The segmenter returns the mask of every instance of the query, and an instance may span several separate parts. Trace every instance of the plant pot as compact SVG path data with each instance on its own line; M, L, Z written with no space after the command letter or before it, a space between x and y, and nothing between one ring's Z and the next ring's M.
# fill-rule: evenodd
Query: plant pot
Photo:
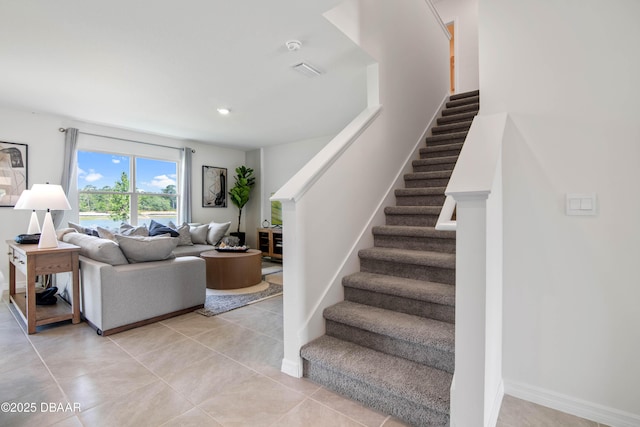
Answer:
M239 240L239 245L241 246L245 245L246 233L244 232L232 232L231 231L230 236L234 236L238 238Z

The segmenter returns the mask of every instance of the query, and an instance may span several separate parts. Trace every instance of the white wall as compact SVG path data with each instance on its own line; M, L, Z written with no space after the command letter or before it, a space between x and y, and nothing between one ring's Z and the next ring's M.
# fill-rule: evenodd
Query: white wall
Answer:
M260 225L265 219L271 222L271 203L269 198L307 163L312 158L333 138L328 136L308 140L266 147L262 148L263 158L262 182L261 207Z
M448 41L441 23L424 0L368 1L354 0L324 15L340 28L348 27L347 35L378 62L377 72L371 74L378 83L381 114L348 146L348 136L339 135L323 148L307 167L294 176L277 194L278 199L290 201L283 203L285 274L287 290L284 294L284 351L283 370L293 375L301 374L299 351L301 345L324 333L323 308L342 299L341 275L358 270L357 248L372 241L369 226L413 149L422 138L432 116L440 107L448 87ZM369 106L378 101L377 90L369 91ZM329 169L316 175L328 163ZM333 161L335 151L342 154ZM308 181L314 183L306 190ZM398 47L411 46L411 50Z
M0 141L23 143L28 144L28 180L30 188L34 183L59 183L62 176L64 140L64 133L57 131L61 127L76 127L81 131L177 147L188 146L196 150L193 159L192 181L193 185L193 221L200 222L222 222L231 221L234 229L237 223L237 209L232 205L225 209L201 207L202 181L201 171L203 165L226 167L231 177L235 168L245 162L245 153L242 151L218 147L193 141L186 141L84 123L61 117L2 108L0 112ZM17 211L12 208L0 208L0 241L4 242L27 230L30 215L29 211ZM0 280L0 291L8 288L8 264L0 261L0 273L4 276L4 280ZM112 140L112 144L123 144Z
M447 24L455 21L455 36L454 40L455 58L455 71L457 80L455 88L456 93L478 90L479 84L478 39L478 0L440 0L434 4L443 21Z
M504 147L504 367L505 391L612 425L640 425L640 364L637 359L640 352L640 290L637 265L640 258L640 199L636 196L640 175L640 129L637 116L640 109L640 56L640 27L636 22L640 12L640 2L629 0L587 0L520 2L505 0L481 0L479 14L480 60L480 86L483 114L507 111L523 139L507 141ZM599 206L596 217L578 217L564 215L566 192L596 192Z

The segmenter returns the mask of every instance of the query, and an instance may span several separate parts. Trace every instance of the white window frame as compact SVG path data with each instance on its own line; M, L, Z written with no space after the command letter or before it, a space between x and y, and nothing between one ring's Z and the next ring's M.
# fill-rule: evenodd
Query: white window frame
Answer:
M150 195L166 197L176 197L177 202L176 205L177 224L181 223L182 219L180 217L182 198L180 191L181 163L173 159L164 158L157 156L149 156L112 151L85 149L78 149L78 153L82 152L86 152L125 157L129 158L129 192L89 191L84 191L78 187L77 190L78 195L77 206L78 213L80 216L80 196L84 194L124 195L129 195L130 211L130 218L129 220L132 225L138 225L138 195ZM154 160L172 163L176 163L176 193L169 195L162 193L157 193L139 192L135 191L136 185L136 159ZM78 179L76 175L76 186Z

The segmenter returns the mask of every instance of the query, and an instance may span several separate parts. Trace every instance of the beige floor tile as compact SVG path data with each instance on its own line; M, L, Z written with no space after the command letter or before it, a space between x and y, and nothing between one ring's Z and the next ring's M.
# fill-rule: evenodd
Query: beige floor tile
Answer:
M225 426L231 427L240 426L267 426L271 425L305 399L303 395L281 385L265 377L255 376L241 381L237 381L198 406Z
M403 422L393 417L390 417L384 422L383 427L411 427L410 425Z
M131 356L110 340L100 339L97 343L93 343L89 346L77 344L71 345L67 347L61 346L57 351L53 351L50 347L41 351L41 356L55 377L59 379L71 378L90 373L112 366L120 364L131 360Z
M47 386L42 386L34 388L28 393L24 394L18 399L12 399L8 400L0 399L3 402L12 402L18 404L29 403L29 412L9 412L0 414L0 423L3 427L12 426L38 426L49 425L61 421L74 415L73 410L66 411L69 402L56 384L52 382ZM52 408L49 403L54 404Z
M570 427L598 427L597 423L580 418L545 407L507 395L505 395L503 401L497 424L498 427L553 427L557 426Z
M277 426L288 427L324 427L328 426L337 427L361 427L362 425L344 415L329 408L313 400L308 399L289 412L277 422Z
M6 371L0 376L0 402L16 401L20 398L33 392L34 390L45 389L55 384L54 379L39 358L38 359L22 365L15 369Z
M173 419L162 425L162 427L201 427L205 426L210 427L222 427L222 425L218 423L212 418L204 412L198 408L195 408Z
M247 307L242 309L223 314L224 319L238 324L252 330L271 337L281 341L283 341L283 327L282 329L283 320L282 316L271 312L252 307Z
M115 399L126 393L136 390L151 383L159 381L158 377L135 360L131 360L80 376L72 378L60 379L60 384L71 401L81 403L83 411L103 403L109 400Z
M41 362L40 358L26 338L23 340L17 340L12 343L2 345L0 353L0 376L5 372L21 368L26 365L42 363Z
M217 351L224 351L233 348L241 348L249 341L260 335L257 333L234 323L228 322L228 324L214 330L199 334L193 337L197 341Z
M234 384L256 375L255 372L237 363L222 355L216 354L213 356L192 364L177 372L171 373L167 375L163 378L171 387L183 395L191 402L197 405L223 391Z
M81 422L77 416L73 416L65 419L52 425L52 427L83 427L82 423Z
M137 358L142 364L159 376L163 378L172 373L177 372L194 363L213 356L215 354L213 350L191 339L186 339L167 345L160 351L153 351L145 353Z
M37 333L29 336L35 347L42 352L58 352L74 348L78 349L82 349L103 343L106 339L100 336L87 324L83 322L75 325L70 323L62 324L55 324L48 328L41 330Z
M261 374L265 375L277 382L281 384L307 396L310 396L321 388L319 385L305 378L296 378L283 373L279 368L271 367L266 367L261 370Z
M232 346L217 350L234 360L259 372L266 372L274 368L278 370L281 366L284 353L283 347L283 343L270 337L255 334L257 335L240 346Z
M367 408L360 404L324 388L320 388L317 392L312 395L311 398L331 408L368 427L379 427L385 420L388 416L372 409Z
M113 341L135 357L151 351L156 351L170 344L187 339L187 337L164 325L158 324L153 324L158 326L149 325L141 328L135 333L128 334L126 333L109 336Z
M252 305L253 306L260 309L282 315L283 309L283 296L279 296L270 298Z
M83 411L79 416L84 425L93 427L110 426L117 427L126 426L158 426L174 418L176 414L182 414L192 409L193 405L165 384L161 382L155 382L110 401L106 402L87 411Z
M228 324L228 322L216 316L207 317L196 313L191 313L188 315L182 316L180 321L177 320L165 323L169 327L178 332L190 337L192 337L201 333L210 331L217 328L222 327Z

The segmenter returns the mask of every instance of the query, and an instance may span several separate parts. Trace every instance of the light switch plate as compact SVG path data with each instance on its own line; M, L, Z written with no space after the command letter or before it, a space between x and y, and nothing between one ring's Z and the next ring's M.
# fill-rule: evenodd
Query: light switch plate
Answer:
M592 216L596 215L596 193L566 193L566 215L575 216Z

